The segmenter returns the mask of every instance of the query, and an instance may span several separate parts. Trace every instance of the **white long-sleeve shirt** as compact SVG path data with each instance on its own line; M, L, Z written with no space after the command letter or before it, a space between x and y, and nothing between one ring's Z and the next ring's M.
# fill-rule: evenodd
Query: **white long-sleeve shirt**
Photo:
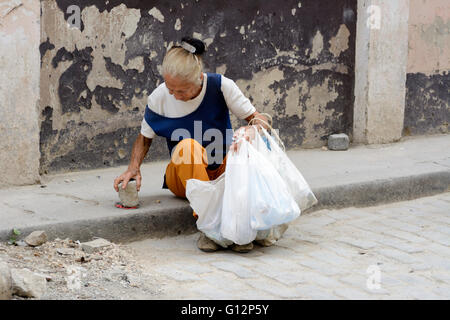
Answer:
M152 111L160 115L170 118L176 118L185 116L195 111L200 105L205 95L207 83L207 76L205 73L204 76L203 86L199 95L193 99L186 101L176 100L174 96L169 93L169 91L164 82L160 85L149 95L147 105ZM240 119L244 119L253 114L257 110L250 101L242 92L233 80L221 75L221 89L226 103L229 109L234 115ZM153 139L156 134L143 118L141 126L141 134L148 138Z

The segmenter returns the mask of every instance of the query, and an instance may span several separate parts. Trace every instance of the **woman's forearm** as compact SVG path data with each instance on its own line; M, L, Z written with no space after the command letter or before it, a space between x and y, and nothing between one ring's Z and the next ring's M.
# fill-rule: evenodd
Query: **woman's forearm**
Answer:
M139 134L134 143L132 150L130 163L128 167L128 170L132 171L139 170L140 167L149 149L152 142L152 139L147 138L141 134Z

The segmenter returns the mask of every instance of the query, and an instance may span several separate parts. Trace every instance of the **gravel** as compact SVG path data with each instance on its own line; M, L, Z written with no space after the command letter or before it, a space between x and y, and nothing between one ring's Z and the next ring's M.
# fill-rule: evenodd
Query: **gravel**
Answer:
M44 243L38 247L24 246L15 246L0 242L0 257L10 268L20 269L25 268L47 279L47 291L41 296L41 300L104 300L157 299L161 292L159 281L156 276L143 273L142 268L133 258L133 252L131 248L120 244L114 244L90 254L83 251L80 243L69 239L58 239ZM25 298L14 295L12 300L36 299L34 298Z

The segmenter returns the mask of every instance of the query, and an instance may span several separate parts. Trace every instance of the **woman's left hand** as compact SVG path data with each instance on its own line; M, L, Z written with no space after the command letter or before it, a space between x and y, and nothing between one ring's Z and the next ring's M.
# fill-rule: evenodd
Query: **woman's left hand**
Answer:
M238 141L241 139L239 138L243 138L250 142L255 138L256 130L257 130L255 126L244 126L235 131L235 132L233 136L233 142L231 146L230 147L230 151L234 152L238 151L242 141Z

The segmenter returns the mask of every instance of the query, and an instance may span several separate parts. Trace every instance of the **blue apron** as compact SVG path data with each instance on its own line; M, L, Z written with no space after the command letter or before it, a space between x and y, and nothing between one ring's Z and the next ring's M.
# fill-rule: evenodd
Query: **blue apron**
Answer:
M173 149L182 139L191 138L197 141L207 150L208 160L208 169L213 170L218 168L222 162L232 142L232 130L229 111L221 90L221 75L217 74L207 73L207 85L205 95L202 101L197 109L191 113L185 116L176 118L169 118L155 113L146 105L144 118L148 125L152 128L156 135L164 137L165 136L170 156ZM222 149L222 155L220 162L213 161L215 156L216 149ZM214 138L220 133L222 138L221 141ZM163 188L167 189L167 187L164 175L164 181ZM211 144L211 148L206 148Z

